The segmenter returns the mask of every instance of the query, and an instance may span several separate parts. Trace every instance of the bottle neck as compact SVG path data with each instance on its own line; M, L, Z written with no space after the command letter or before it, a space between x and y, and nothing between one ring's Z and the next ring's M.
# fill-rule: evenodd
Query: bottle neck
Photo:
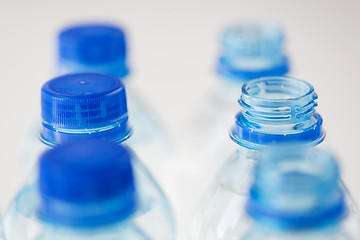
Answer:
M122 142L126 140L130 137L132 133L132 129L128 125L127 121L123 122L119 122L105 127L90 129L74 129L58 128L50 125L43 122L41 128L40 136L40 140L45 144L51 147L71 140L88 139L92 138L95 139L104 139L118 143Z
M272 76L281 76L287 73L289 69L288 62L284 52L283 41L284 37L280 26L273 24L247 23L242 25L229 26L225 31L222 37L221 44L221 55L219 59L217 69L219 74L234 79L244 79L249 80L261 77Z
M324 138L325 134L322 128L322 119L320 115L316 113L315 107L317 106L317 96L312 86L309 84L300 80L284 77L278 77L274 78L265 78L252 81L242 87L242 94L239 103L243 110L236 116L236 123L231 133L231 138L238 144L248 148L259 149L270 145L274 145L296 143L302 143L315 145L321 142Z
M100 73L104 73L116 76L122 79L126 77L129 73L129 69L127 65L126 61L127 60L119 58L121 59L116 59L112 61L101 64L97 63L98 64L90 64L80 63L75 61L71 61L66 59L60 59L58 64L58 68L57 70L59 75L63 75L73 73L93 72Z

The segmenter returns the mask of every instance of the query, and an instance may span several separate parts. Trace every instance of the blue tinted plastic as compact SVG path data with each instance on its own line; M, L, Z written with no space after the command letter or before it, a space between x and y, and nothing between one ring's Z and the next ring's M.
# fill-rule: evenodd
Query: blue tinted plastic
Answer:
M239 79L244 80L250 80L256 78L270 76L280 76L286 74L289 70L289 66L288 61L284 54L283 45L284 36L280 26L274 24L266 23L262 24L258 23L244 23L246 24L232 26L226 29L222 38L222 49L217 68L219 74L233 80Z
M308 83L294 78L286 77L268 77L251 81L243 86L242 93L239 103L243 109L236 117L236 123L230 134L232 139L238 144L247 148L256 149L262 148L266 146L273 145L296 143L306 143L315 145L323 141L325 133L322 127L322 119L315 109L317 96L312 86Z
M247 206L247 211L256 221L269 226L295 230L321 227L338 222L345 214L346 210L343 193L339 183L339 169L332 155L328 153L318 150L290 149L278 149L276 152L267 154L257 164L255 171L255 180L253 186L251 187L249 200Z
M71 141L47 151L41 156L39 164L39 191L41 198L41 203L39 209L39 214L45 219L57 224L75 226L88 227L92 227L119 221L126 218L134 212L136 206L134 180L130 154L130 150L123 146L103 140L92 139L84 140Z
M59 37L59 64L66 68L77 70L76 72L105 72L119 77L123 77L127 75L129 71L126 62L126 52L127 54L125 36L123 30L115 26L104 24L86 24L84 25L78 25L67 28L60 32Z
M44 196L39 194L39 181L35 179L27 182L17 194L5 214L3 226L3 235L5 240L54 240L85 239L89 240L138 239L154 239L163 240L174 239L174 221L171 208L167 199L157 184L132 151L130 150L131 164L134 175L135 192L136 197L135 208L131 215L126 218L126 212L131 210L133 190L126 191L125 185L113 182L123 176L115 176L110 180L111 170L104 168L97 170L95 166L100 162L100 157L90 168L83 166L86 173L96 172L103 181L103 187L100 191L96 190L94 194L88 189L80 189L81 193L88 192L89 194L81 198L81 201L71 198L66 198L61 194L56 195L52 190L51 194L67 200L57 201L54 197L46 205L52 205L51 209L47 209L46 214L39 214L39 209L48 198L44 200ZM66 159L66 171L70 171L72 164L76 165L74 174L82 170L77 167L85 162L79 159L79 164L70 163ZM61 176L65 189L61 189L60 193L74 189L68 182L64 182L65 176ZM45 176L50 179L52 185L60 186L60 182L50 176ZM88 183L94 185L99 190L100 182L89 179ZM89 174L78 174L80 178L73 181L83 183L82 179ZM123 193L105 200L114 193L116 188ZM106 169L110 177L98 173ZM51 172L55 171L60 164L55 164ZM120 211L125 205L129 206L124 212ZM87 202L83 199L102 199ZM40 174L34 172L34 179ZM128 166L124 165L124 173ZM123 164L125 159L119 159ZM55 172L55 178L60 174ZM59 192L57 186L54 191ZM119 172L119 168L115 167L116 171ZM86 156L88 153L81 152ZM95 171L90 170L93 166ZM80 159L82 155L78 152ZM108 147L102 150L107 151ZM106 183L107 179L111 182ZM77 192L73 194L78 196Z
M128 126L128 119L125 88L121 80L116 77L109 75L93 73L82 73L61 76L51 80L44 84L41 91L42 123L41 137L43 142L49 145L61 143L72 139L95 138L101 138L119 142L127 139L130 134L130 130Z

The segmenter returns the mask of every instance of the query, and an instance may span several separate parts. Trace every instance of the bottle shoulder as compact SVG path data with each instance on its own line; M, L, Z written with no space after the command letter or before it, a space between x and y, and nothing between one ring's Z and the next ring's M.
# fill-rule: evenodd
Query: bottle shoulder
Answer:
M196 231L195 235L200 235L204 238L199 239L209 239L213 237L225 236L225 233L232 237L237 236L244 236L243 233L250 230L252 222L245 209L246 204L250 187L254 178L253 170L262 152L240 148L232 154L218 171L200 200L196 211L194 224ZM339 183L344 192L347 208L346 218L342 219L342 229L351 236L357 236L354 238L338 238L341 239L358 239L360 223L358 209L351 195L342 182ZM253 232L244 239L249 240L268 239L260 237L257 232ZM279 238L268 238L270 240ZM242 238L233 238L242 240Z
M5 240L28 240L67 239L91 239L95 240L100 239L114 239L111 237L118 236L122 237L128 236L132 236L134 239L143 240L149 239L136 224L133 218L125 221L116 222L108 226L103 226L95 228L74 228L56 225L46 221L39 217L37 210L40 203L37 187L33 184L24 186L10 206L4 217L3 234Z
M242 236L239 237L239 240L256 240L260 239L265 240L314 240L312 239L321 240L353 240L357 239L352 235L347 232L342 226L326 227L319 229L313 229L311 230L307 229L296 231L276 231L269 229L265 229L256 225L247 232Z
M112 233L119 235L124 234L124 236L138 235L138 232L143 232L152 239L171 239L174 231L174 221L172 211L168 200L152 176L137 158L133 157L132 161L135 178L137 201L137 209L129 219L112 225L106 228L97 228L93 238L75 238L73 239L108 239L102 236L111 236ZM4 217L4 222L3 233L6 240L30 240L49 239L39 237L55 230L62 233L63 231L69 234L76 234L80 236L88 234L89 231L75 231L72 229L53 225L44 221L38 217L37 211L40 201L34 170L33 173L13 201ZM158 224L163 226L166 230L159 232L157 228L156 231L152 231L151 226L152 222L158 222ZM147 239L148 238L138 238L134 237L134 239ZM166 236L163 238L157 236ZM124 239L133 239L129 237ZM95 237L100 236L100 238Z

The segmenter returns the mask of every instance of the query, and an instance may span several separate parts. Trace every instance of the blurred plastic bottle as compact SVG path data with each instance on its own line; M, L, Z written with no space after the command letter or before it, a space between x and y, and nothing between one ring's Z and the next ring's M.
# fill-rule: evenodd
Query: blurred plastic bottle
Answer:
M182 192L193 192L192 196L187 198L182 197L182 202L186 203L186 208L192 211L194 208L194 199L198 199L209 183L211 179L227 158L232 154L234 147L228 136L229 126L233 125L234 117L239 110L239 106L236 103L241 93L241 88L243 84L255 78L270 76L280 76L286 74L289 69L289 65L284 48L284 38L282 30L279 25L272 23L245 23L227 27L224 31L221 37L220 55L217 62L216 73L216 84L213 88L211 95L196 108L195 118L190 123L189 130L184 137L183 158L186 162L181 166L184 168L183 172L187 173L187 177L179 177L184 180L178 185ZM184 221L187 229L191 229L190 218L191 213L184 213Z
M74 25L62 30L59 34L58 39L58 73L62 75L65 74L91 72L104 73L113 75L121 78L126 86L129 114L134 130L133 137L127 142L134 150L144 162L160 183L169 189L166 185L169 181L169 169L173 169L171 158L172 144L159 122L152 114L151 110L137 95L129 77L129 70L127 60L127 51L125 35L124 31L116 26L104 24L95 24Z
M267 23L245 23L226 28L221 39L221 43L220 56L217 65L217 84L215 87L210 99L206 99L198 108L195 119L191 123L190 132L186 137L186 159L191 159L187 165L189 172L193 172L194 178L200 184L200 188L204 186L210 179L223 162L224 155L231 155L233 147L228 137L228 130L232 123L235 115L238 111L239 107L236 103L241 93L241 88L243 84L255 78L270 76L281 76L287 73L289 69L289 65L285 53L283 44L284 38L281 27L275 24Z
M196 211L193 231L196 239L224 239L228 231L232 230L243 214L244 205L247 198L248 189L253 178L253 166L258 160L264 150L280 146L316 146L324 140L325 134L322 127L322 117L315 111L317 95L309 83L297 79L286 77L268 77L251 81L243 86L239 102L243 109L236 117L236 122L231 132L231 139L238 145L238 149L225 163L218 172L200 201ZM356 206L344 186L342 186L350 203L350 208L355 210L350 212L354 217L357 213Z
M216 239L260 240L349 240L360 239L359 230L360 226L349 218L351 208L346 201L343 190L339 184L339 169L332 155L324 151L314 150L307 151L302 149L291 150L283 149L265 156L255 166L255 179L251 188L246 208L249 218L238 222L233 233L228 232L226 237ZM236 232L237 229L244 232Z
M137 159L129 148L108 141L96 139L86 139L70 141L45 152L39 159L39 172L36 183L32 183L24 186L10 206L4 220L4 239L9 240L107 240L119 239L130 240L172 239L171 230L167 222L171 214L150 199L147 192L149 191L141 180L136 178L144 171L136 164Z
M35 159L44 149L62 144L72 140L91 139L102 139L117 143L123 142L129 138L131 134L131 129L128 123L128 117L125 88L120 79L114 76L95 73L82 73L62 76L53 79L44 84L41 91L42 122L40 138L44 145L39 140L31 156ZM153 209L152 214L170 213L158 222L165 231L159 231L159 234L166 234L164 239L174 239L174 220L171 214L171 209L170 204L155 180L137 157L132 156L131 160L135 170L135 176L138 190L143 193L141 197L144 203L150 203L149 207ZM31 183L35 181L36 174L33 172L31 177L27 182Z

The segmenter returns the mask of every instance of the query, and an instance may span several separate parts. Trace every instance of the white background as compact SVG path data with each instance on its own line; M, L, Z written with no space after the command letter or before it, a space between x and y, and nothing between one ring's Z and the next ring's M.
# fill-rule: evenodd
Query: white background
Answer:
M286 31L287 49L290 56L292 67L291 75L312 82L319 96L319 112L323 115L327 132L327 144L331 146L341 160L344 178L356 200L360 203L360 139L360 75L360 1L316 1L312 0L292 1L288 0L214 1L172 1L168 0L146 1L93 1L87 0L75 1L71 0L53 1L8 1L0 0L0 134L0 205L4 209L20 185L23 178L19 159L23 148L40 112L40 86L54 75L56 36L58 29L73 22L89 20L106 20L126 27L129 43L130 62L133 75L132 79L138 90L158 114L175 139L183 132L185 124L194 112L198 102L208 94L214 82L214 67L218 50L219 35L221 28L229 24L251 19L272 20L281 23Z

